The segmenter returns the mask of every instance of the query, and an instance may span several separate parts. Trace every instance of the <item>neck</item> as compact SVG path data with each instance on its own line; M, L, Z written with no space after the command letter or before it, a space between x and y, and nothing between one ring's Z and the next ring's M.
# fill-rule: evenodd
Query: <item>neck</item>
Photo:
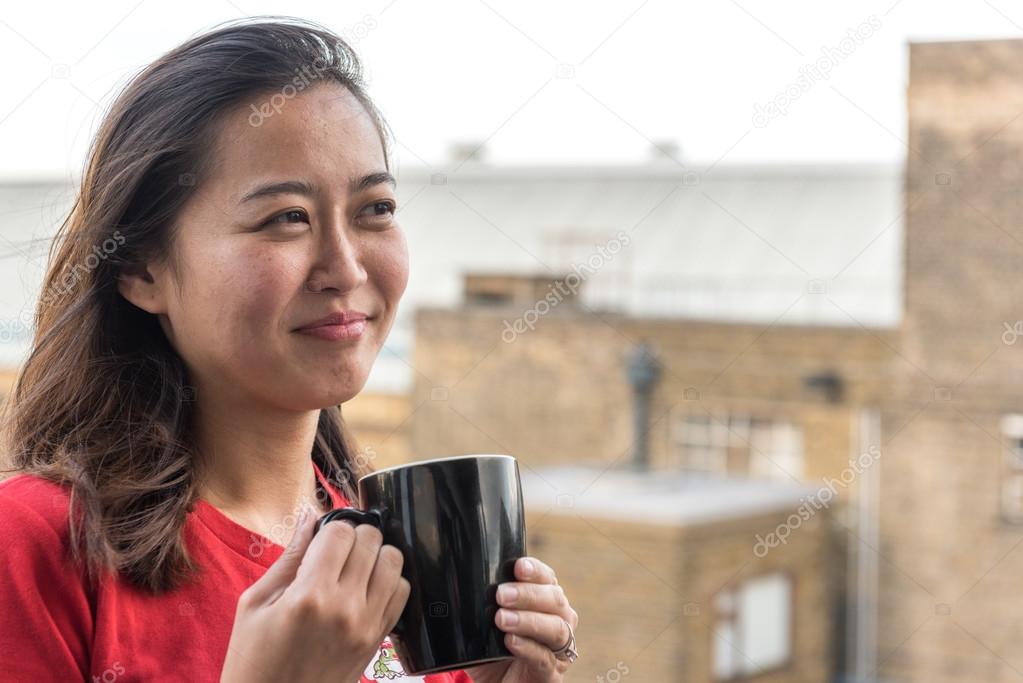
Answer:
M214 399L203 403L201 398L206 394L199 392L196 413L196 443L202 462L199 495L237 523L282 545L286 545L293 534L298 514L304 506L311 506L316 514L330 509L330 502L317 495L317 481L312 463L312 449L320 411L289 412L249 406L243 409L227 400Z

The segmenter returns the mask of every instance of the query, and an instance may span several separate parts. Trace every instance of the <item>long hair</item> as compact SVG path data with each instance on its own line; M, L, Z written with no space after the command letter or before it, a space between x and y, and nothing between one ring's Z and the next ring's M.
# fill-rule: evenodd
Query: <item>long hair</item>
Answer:
M197 497L202 474L192 437L194 398L185 364L166 339L156 317L126 302L117 289L118 274L154 258L166 258L173 270L173 226L180 211L209 170L217 123L227 111L250 103L254 117L270 93L292 96L315 79L340 83L369 111L381 138L388 170L388 125L367 95L360 60L347 42L321 25L288 17L259 17L227 22L189 40L136 73L118 94L91 143L75 201L51 244L30 352L2 409L2 438L10 473L32 473L70 487L69 523L72 559L85 563L90 581L109 569L154 594L177 587L199 571L183 540L183 524ZM354 501L354 481L372 468L357 453L337 405L321 410L311 457L327 477Z

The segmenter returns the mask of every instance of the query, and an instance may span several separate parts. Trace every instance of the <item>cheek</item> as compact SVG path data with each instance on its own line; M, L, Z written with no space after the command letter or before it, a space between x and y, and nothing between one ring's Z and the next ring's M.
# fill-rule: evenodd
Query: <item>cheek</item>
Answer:
M288 302L293 296L296 278L301 279L301 266L282 251L273 253L225 247L217 250L209 250L191 288L200 323L206 330L199 333L208 343L218 345L231 358L246 358L272 350L273 340L281 335L279 328L289 322L284 318Z
M384 298L389 308L394 308L407 287L409 272L409 261L407 245L403 232L398 228L387 232L388 238L382 241L367 252L365 264L370 277Z

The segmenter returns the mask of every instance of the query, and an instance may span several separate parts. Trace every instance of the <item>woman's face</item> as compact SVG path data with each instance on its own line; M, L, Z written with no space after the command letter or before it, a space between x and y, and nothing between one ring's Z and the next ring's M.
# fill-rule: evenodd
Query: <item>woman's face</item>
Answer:
M255 400L289 410L311 410L345 402L360 391L390 329L409 276L406 240L395 218L395 187L375 176L386 173L381 138L368 113L351 93L340 85L324 83L301 92L267 116L252 118L249 104L226 117L218 131L211 172L202 179L180 217L174 246L180 277L161 267L158 271L165 315L159 316L170 341L185 360L199 392L213 391L219 399ZM298 328L337 311L359 311L369 316L362 335L355 339L331 340L297 332ZM268 191L267 185L288 184Z

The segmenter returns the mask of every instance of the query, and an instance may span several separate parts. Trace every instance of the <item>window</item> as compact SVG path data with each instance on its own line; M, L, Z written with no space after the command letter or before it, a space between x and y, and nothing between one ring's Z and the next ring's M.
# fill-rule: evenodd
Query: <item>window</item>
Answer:
M787 480L803 478L803 447L801 430L790 423L779 421L758 421L753 427L750 441L752 453L751 458L751 476L762 478Z
M504 306L513 303L513 298L509 293L480 291L478 292L467 292L465 296L467 305L496 306Z
M723 422L710 415L694 415L684 415L676 424L676 433L675 438L677 458L677 465L684 470L703 473L727 474L727 450L729 439L727 419Z
M710 474L790 480L793 476L798 479L803 476L803 442L801 429L791 423L728 413L695 413L681 412L672 419L672 441L671 448L675 467L686 471Z
M1023 523L1023 415L1012 414L1004 416L1001 423L1001 430L1004 445L1000 496L1002 517L1008 522L1017 523Z
M715 681L728 681L779 668L787 664L791 656L793 600L791 578L785 573L774 573L745 581L741 584L724 589L715 597L715 622L713 633L713 671Z

